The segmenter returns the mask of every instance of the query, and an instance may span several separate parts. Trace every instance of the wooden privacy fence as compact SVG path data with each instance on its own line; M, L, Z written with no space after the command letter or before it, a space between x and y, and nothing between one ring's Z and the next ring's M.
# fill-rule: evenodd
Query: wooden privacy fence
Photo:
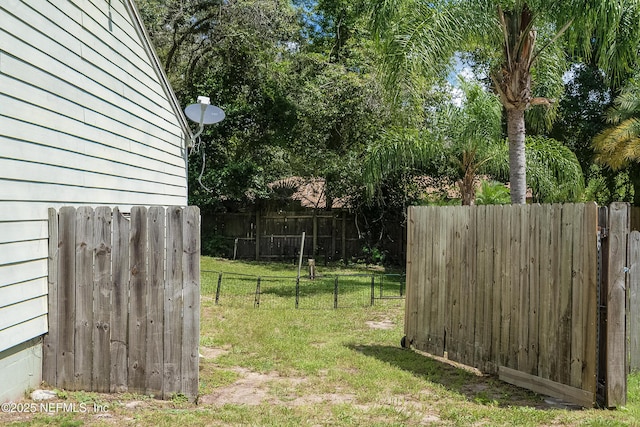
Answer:
M181 393L192 399L198 395L200 280L200 216L198 207L150 207L133 207L128 219L117 208L63 207L58 211L49 209L49 331L44 338L43 378L48 384L65 389L101 392L137 392L167 398Z
M325 211L320 210L297 211L257 211L250 213L230 213L203 215L203 234L208 237L216 236L226 242L217 255L235 259L296 260L301 247L301 235L305 231L304 256L321 260L325 262L342 259L346 261L356 258L366 258L362 248L368 243L361 233L367 233L367 226L360 217L361 225L357 224L358 219L355 214L344 210ZM404 262L404 253L406 249L404 227L398 222L384 224L385 237L381 243L381 248L387 255L387 261L400 263Z
M598 378L602 378L607 407L619 406L626 399L625 304L625 281L628 223L627 204L613 204L599 234L597 205L589 204L454 207L411 207L408 214L408 231L405 341L420 349L474 367L489 373L498 373L502 379L535 391L564 398L586 406L594 406L598 390ZM600 236L604 237L606 227L608 236L607 247L601 254L603 267L599 268ZM603 301L607 309L600 313L599 306ZM598 290L601 278L604 289Z

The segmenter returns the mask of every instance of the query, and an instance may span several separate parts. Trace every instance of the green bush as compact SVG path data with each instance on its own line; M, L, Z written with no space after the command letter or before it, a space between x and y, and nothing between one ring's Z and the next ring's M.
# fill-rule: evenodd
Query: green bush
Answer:
M229 257L233 248L233 245L231 240L222 236L218 235L214 233L206 233L201 236L202 241L201 246L201 251L202 255L216 257Z

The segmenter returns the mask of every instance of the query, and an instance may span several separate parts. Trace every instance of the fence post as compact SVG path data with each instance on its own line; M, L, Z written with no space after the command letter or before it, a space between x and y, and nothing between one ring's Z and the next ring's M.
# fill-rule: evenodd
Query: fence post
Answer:
M609 210L609 249L606 255L607 271L605 292L607 296L606 329L606 381L605 386L606 406L611 408L621 406L626 403L627 386L626 380L627 370L626 315L626 261L627 239L629 231L629 208L627 203L612 203Z
M346 244L346 211L343 210L342 214L341 233L341 246L342 258L345 265L345 266L348 264Z
M313 239L312 248L312 252L311 256L315 258L318 248L318 229L317 212L315 208L313 211L312 223Z
M295 308L298 309L299 305L299 301L300 283L300 277L298 277L296 278L295 297Z
M374 306L375 300L375 277L373 274L371 277L371 298L370 305L373 306Z
M258 276L257 281L255 296L254 304L254 308L259 307L260 303L260 294L261 282L261 278L262 277Z
M260 215L258 210L256 210L255 231L255 258L257 262L259 260L260 252L260 242L259 244L260 236Z
M336 276L334 282L334 309L337 309L338 307L338 276Z
M217 305L219 304L219 300L221 288L222 279L223 273L219 273L217 285L216 289L215 304Z

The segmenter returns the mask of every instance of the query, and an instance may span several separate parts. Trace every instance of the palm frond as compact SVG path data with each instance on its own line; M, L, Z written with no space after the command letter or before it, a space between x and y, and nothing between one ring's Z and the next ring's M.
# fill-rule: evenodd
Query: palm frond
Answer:
M364 162L363 173L366 195L369 200L373 199L376 195L377 191L386 178L394 174L404 172L410 172L414 174L426 174L433 173L445 160L442 144L427 134L413 129L393 129L384 133L379 143L367 153Z
M526 147L527 153L527 184L534 192L538 199L545 202L566 201L577 200L584 188L584 176L579 163L574 153L560 142L550 138L540 137L527 137Z

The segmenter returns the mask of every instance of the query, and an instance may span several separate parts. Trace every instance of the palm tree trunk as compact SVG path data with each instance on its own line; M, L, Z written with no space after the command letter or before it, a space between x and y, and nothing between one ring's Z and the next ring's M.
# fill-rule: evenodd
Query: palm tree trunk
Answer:
M458 185L460 189L462 201L462 205L469 206L475 204L475 186L474 184L475 174L471 168L467 168L464 175L462 179L458 181Z
M526 171L525 148L525 131L524 110L516 109L507 109L507 130L509 145L509 167L511 202L513 204L526 204Z

